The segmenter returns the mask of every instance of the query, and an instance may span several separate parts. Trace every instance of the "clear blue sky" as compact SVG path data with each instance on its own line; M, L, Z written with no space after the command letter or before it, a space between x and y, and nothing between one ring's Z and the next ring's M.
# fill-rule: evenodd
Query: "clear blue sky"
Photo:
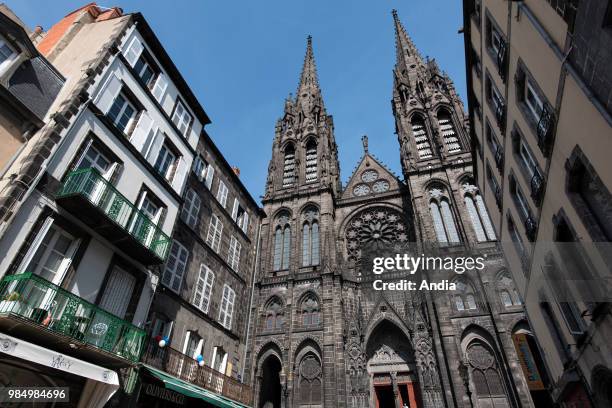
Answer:
M231 164L240 167L242 180L257 201L264 189L275 123L282 114L284 98L296 90L304 55L307 35L312 35L319 77L327 110L334 117L336 138L339 148L342 181L346 182L362 153L360 136L368 133L370 150L399 176L401 170L391 108L392 70L395 59L394 35L391 10L396 8L403 23L422 54L434 57L453 80L462 98L466 97L463 39L457 32L462 25L461 0L334 0L192 1L178 0L168 1L104 0L97 3L102 6L120 6L127 12L142 12L213 121L206 129ZM31 27L40 24L46 29L69 12L85 4L87 0L7 0L7 4Z

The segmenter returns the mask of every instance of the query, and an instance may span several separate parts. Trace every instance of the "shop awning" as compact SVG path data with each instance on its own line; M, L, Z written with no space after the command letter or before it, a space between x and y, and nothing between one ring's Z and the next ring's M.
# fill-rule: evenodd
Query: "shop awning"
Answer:
M250 408L247 406L212 392L179 379L159 370L144 364L142 367L148 371L152 375L163 382L165 387L188 397L200 399L220 408Z

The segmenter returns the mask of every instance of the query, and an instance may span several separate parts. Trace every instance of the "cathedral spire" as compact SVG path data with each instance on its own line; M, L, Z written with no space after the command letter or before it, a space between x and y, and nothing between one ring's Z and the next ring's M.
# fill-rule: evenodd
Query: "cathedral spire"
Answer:
M392 13L394 21L396 49L396 65L400 66L405 65L409 66L408 59L409 59L422 65L423 61L416 47L399 19L397 10L393 9Z
M312 38L309 34L307 38L307 46L306 53L299 83L297 96L298 100L303 93L315 94L320 94L320 90L318 80L312 45Z

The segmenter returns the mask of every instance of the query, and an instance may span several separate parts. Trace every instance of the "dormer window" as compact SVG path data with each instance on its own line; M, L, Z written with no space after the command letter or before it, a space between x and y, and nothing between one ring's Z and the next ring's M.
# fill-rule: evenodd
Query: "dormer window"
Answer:
M13 47L8 44L4 38L4 37L0 36L0 70L4 68L16 57L16 52Z

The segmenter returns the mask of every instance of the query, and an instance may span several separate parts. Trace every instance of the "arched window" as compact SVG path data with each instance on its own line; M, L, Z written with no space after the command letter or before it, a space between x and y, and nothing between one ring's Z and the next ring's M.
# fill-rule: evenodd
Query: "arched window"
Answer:
M430 206L430 212L433 220L434 228L438 242L442 244L453 243L459 243L460 239L448 200L444 195L443 191L440 187L430 188L429 192L431 197Z
M411 121L412 129L415 140L416 145L419 159L427 159L433 157L433 152L431 146L430 140L428 136L425 124L421 116L419 115L414 115Z
M468 282L464 280L459 280L455 282L456 284L456 294L453 295L453 302L456 309L458 311L474 310L478 309L474 292L472 285Z
M295 150L294 145L290 144L285 148L284 155L283 178L282 187L289 187L293 185L295 181L296 170L295 161Z
M464 200L478 242L491 241L496 239L495 233L483 200L476 186L471 182L467 182L462 186L465 193Z
M445 109L441 109L438 113L437 116L441 134L448 153L455 153L461 151L461 147L452 119L450 115Z
M278 298L274 297L267 303L265 313L265 329L267 330L282 329L284 322L284 312L283 307L281 302Z
M306 145L306 160L305 179L306 183L312 182L316 181L318 176L317 155L317 145L314 139L310 139Z
M497 289L501 302L504 307L509 307L523 304L518 293L515 288L514 282L509 276L508 272L503 272L498 275L496 283Z
M474 387L477 398L483 402L492 406L507 406L507 402L506 393L495 355L489 346L482 341L476 340L469 345L466 352L469 365L471 369L471 378L474 384Z
M322 386L321 377L322 375L321 364L317 356L313 353L309 352L300 361L298 373L298 384L299 406L304 408L317 407L322 405Z
M315 296L310 294L304 298L300 306L300 311L302 315L302 322L304 326L314 325L318 325L320 322L320 310L319 303Z
M289 268L290 253L291 231L289 223L290 218L288 213L284 212L277 217L274 238L274 249L273 266L275 271L281 270Z
M302 245L302 265L305 266L319 265L319 234L318 211L316 208L308 208L303 215L304 220L303 224Z

